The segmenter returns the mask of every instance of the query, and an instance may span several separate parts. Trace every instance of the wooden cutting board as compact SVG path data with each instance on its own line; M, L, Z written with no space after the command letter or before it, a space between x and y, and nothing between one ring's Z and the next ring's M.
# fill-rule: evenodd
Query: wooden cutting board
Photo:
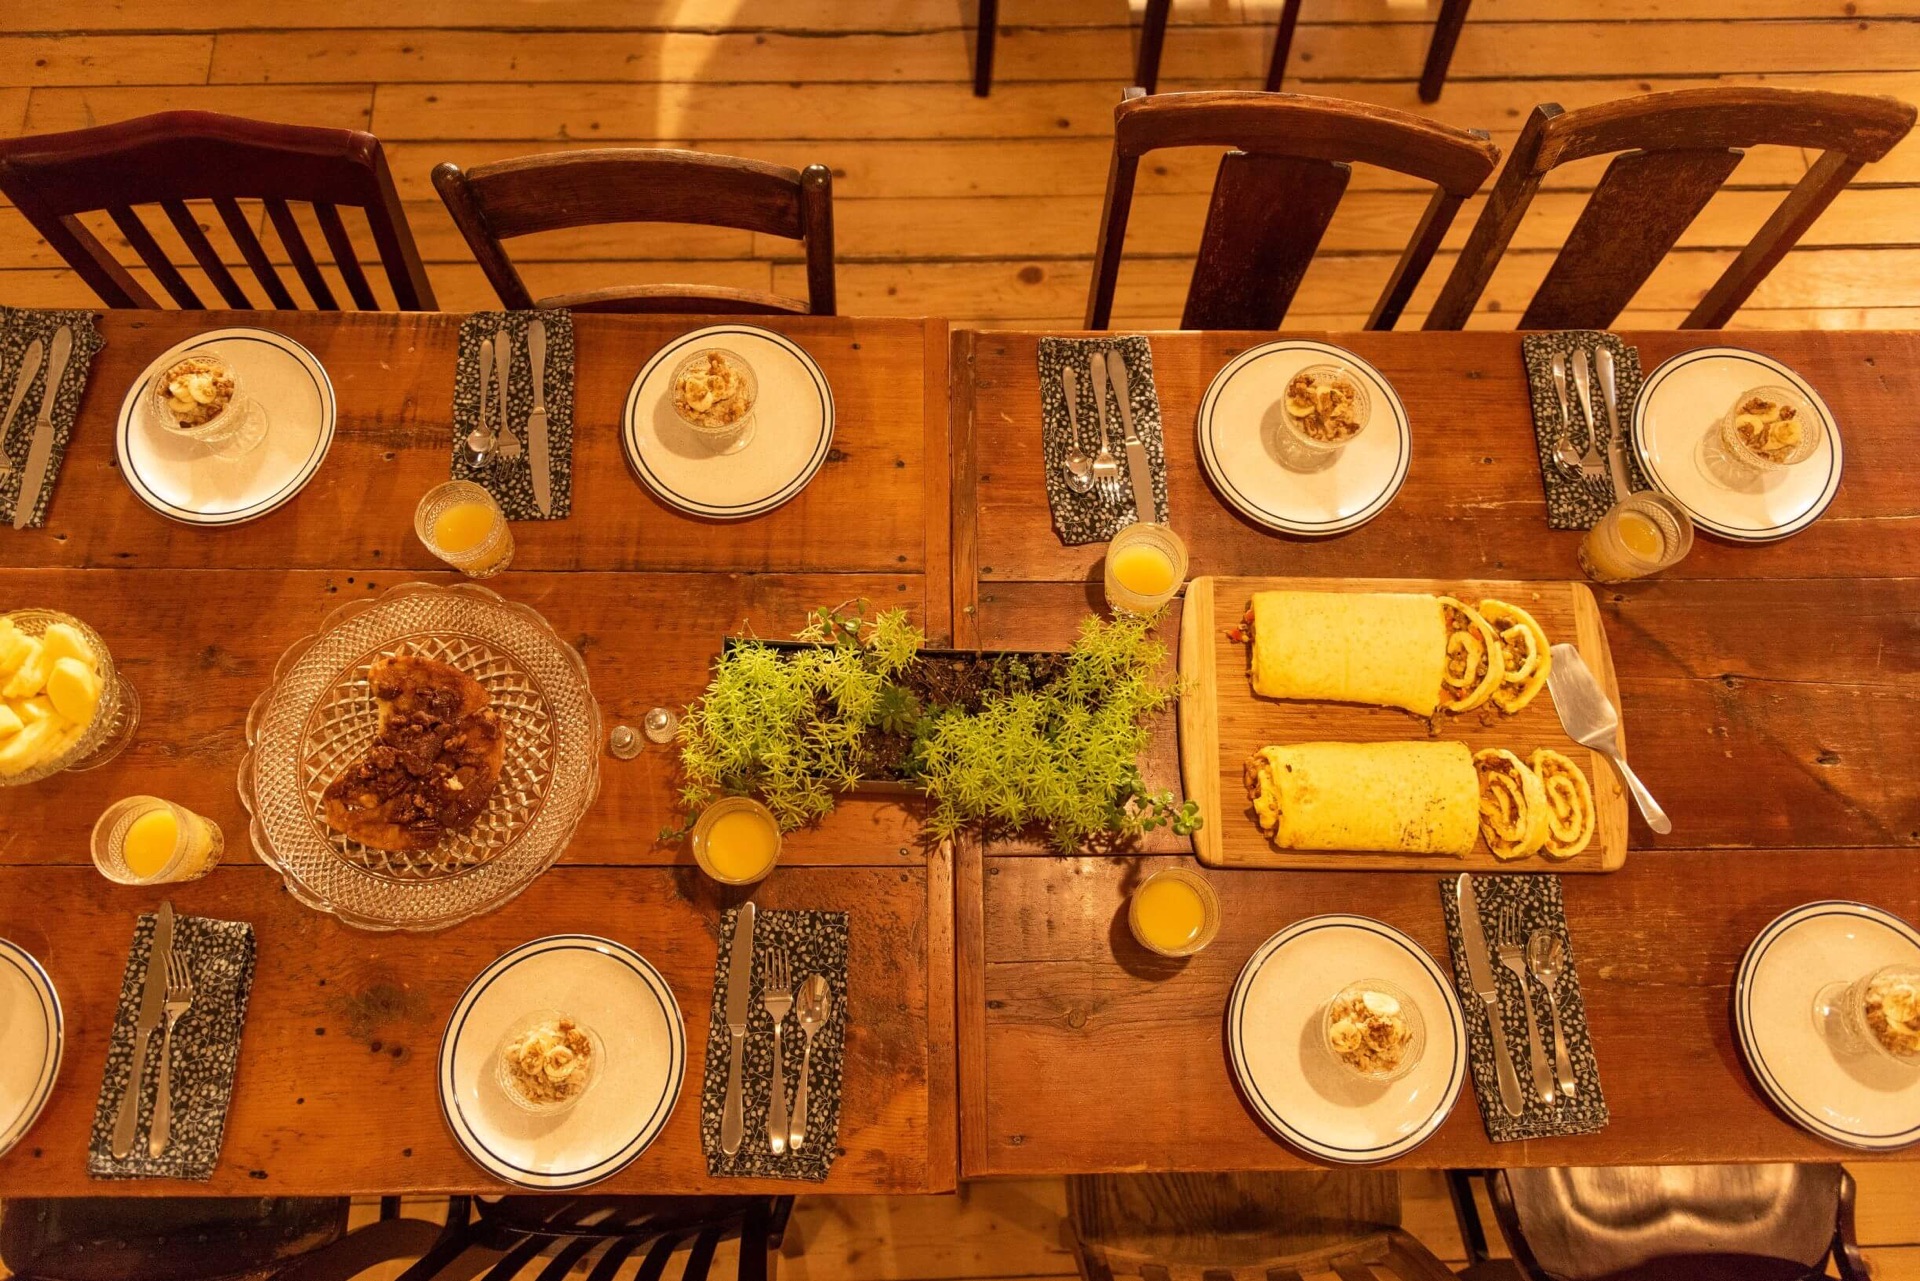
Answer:
M1254 591L1417 592L1454 596L1471 604L1490 597L1525 608L1542 625L1551 643L1573 642L1617 709L1621 702L1598 605L1586 585L1569 582L1524 583L1483 580L1252 578L1199 577L1186 586L1180 648L1179 750L1186 796L1198 802L1206 822L1194 838L1198 858L1209 866L1361 870L1603 872L1622 867L1627 850L1627 798L1609 761L1572 741L1563 730L1546 688L1516 717L1490 711L1435 716L1432 733L1423 719L1400 709L1325 702L1273 700L1254 695L1249 678L1249 645L1226 635L1241 622ZM1538 856L1502 863L1480 842L1469 856L1276 850L1258 828L1243 782L1243 764L1260 747L1317 741L1417 741L1430 738L1460 740L1474 750L1500 746L1526 759L1539 746L1563 752L1587 773L1596 804L1596 833L1586 850L1571 860L1557 861Z

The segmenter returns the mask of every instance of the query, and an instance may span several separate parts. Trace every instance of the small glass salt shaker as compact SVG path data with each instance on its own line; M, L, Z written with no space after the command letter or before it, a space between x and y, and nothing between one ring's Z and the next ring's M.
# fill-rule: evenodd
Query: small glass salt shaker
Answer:
M620 725L614 728L609 735L608 750L613 757L620 760L631 760L639 755L643 746L640 736L630 726Z
M643 730L647 739L657 744L666 744L673 740L680 720L679 716L668 707L658 706L646 711L643 722Z

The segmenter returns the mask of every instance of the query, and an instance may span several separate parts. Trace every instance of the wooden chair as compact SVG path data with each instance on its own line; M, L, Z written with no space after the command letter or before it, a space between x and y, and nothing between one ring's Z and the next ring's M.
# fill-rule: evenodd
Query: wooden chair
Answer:
M1463 328L1547 173L1569 162L1617 152L1518 324L1521 329L1604 328L1612 323L1737 166L1746 147L1772 144L1820 152L1819 157L1683 322L1681 328L1722 328L1864 164L1878 160L1912 128L1916 108L1891 98L1759 87L1686 90L1619 100L1569 112L1551 103L1535 107L1427 321L1428 329Z
M1330 1273L1345 1281L1369 1281L1381 1272L1404 1281L1452 1281L1454 1274L1414 1238L1401 1230L1398 1179L1392 1172L1339 1170L1307 1173L1249 1174L1195 1174L1071 1177L1068 1181L1068 1207L1073 1249L1085 1281L1138 1277L1146 1281L1293 1281Z
M1467 1171L1450 1172L1449 1180L1472 1260L1464 1277L1516 1276L1536 1281L1802 1281L1825 1276L1829 1257L1845 1281L1866 1281L1868 1269L1854 1237L1854 1181L1840 1165L1751 1165L1518 1169L1481 1172L1512 1261L1489 1260Z
M349 1211L348 1198L153 1198L124 1196L45 1199L13 1199L0 1206L0 1274L10 1273L15 1281L188 1281L258 1272L344 1239Z
M363 210L396 304L400 310L434 310L435 300L377 139L365 132L269 123L198 111L174 111L82 130L0 141L0 190L110 308L156 308L161 306L80 220L80 214L104 212L179 308L206 308L135 207L157 204L226 307L261 308L242 288L185 202L210 200L272 309L299 307L238 202L260 200L315 309L337 310L341 307L293 213L293 203L309 203L353 306L366 311L380 308L339 212L343 205Z
M1471 0L1443 0L1419 84L1419 99L1430 104L1439 98ZM1146 0L1133 82L1150 94L1155 91L1172 0ZM997 28L998 0L978 0L974 93L986 97L991 91L993 55ZM1265 83L1266 91L1277 92L1281 87L1302 0L1285 0L1276 32Z
M1181 93L1149 97L1132 88L1116 110L1114 148L1086 315L1087 329L1108 326L1137 170L1142 156L1163 147L1206 146L1232 147L1221 161L1181 323L1183 328L1273 329L1279 326L1347 186L1353 162L1368 163L1433 182L1437 187L1373 310L1367 328L1392 329L1463 201L1477 191L1500 156L1484 133L1463 131L1388 108L1330 98L1250 92Z
M834 314L836 305L830 171L817 163L802 171L757 161L681 150L610 148L516 158L464 170L448 162L434 168L432 181L505 307L639 313ZM805 242L809 298L804 301L767 293L714 286L670 285L616 287L534 300L500 242L519 236L582 226L630 222L692 223L748 230Z

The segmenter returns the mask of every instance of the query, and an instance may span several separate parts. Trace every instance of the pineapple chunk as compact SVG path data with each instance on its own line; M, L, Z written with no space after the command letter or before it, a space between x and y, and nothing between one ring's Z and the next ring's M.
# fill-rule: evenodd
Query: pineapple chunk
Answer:
M0 683L10 678L30 653L30 640L19 631L10 618L0 617Z
M27 698L38 694L44 686L51 665L46 656L45 648L38 639L27 638L28 653L1 689L0 694L10 698Z
M56 622L48 626L40 639L44 650L47 655L50 669L63 658L74 658L90 670L97 665L95 655L81 632L70 623Z
M17 774L44 762L57 752L64 737L62 724L50 718L30 723L0 745L0 777Z
M6 740L19 732L23 727L24 722L19 714L8 703L0 702L0 741Z
M15 700L12 705L26 725L54 718L54 710L50 701L44 695L31 698Z
M100 699L102 682L91 666L80 658L64 656L54 663L47 680L46 695L57 713L75 725L84 727L91 723Z

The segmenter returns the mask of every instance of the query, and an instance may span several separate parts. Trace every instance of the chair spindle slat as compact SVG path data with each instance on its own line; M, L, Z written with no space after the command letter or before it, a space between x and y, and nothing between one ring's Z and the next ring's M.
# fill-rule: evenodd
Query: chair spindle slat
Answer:
M236 200L229 197L215 197L213 203L223 222L255 277L267 294L272 306L282 309L295 309L296 304Z
M105 211L126 238L133 251L153 273L162 286L183 310L204 310L204 305L186 280L168 258L134 208L118 204Z
M252 304L216 251L196 219L182 200L165 200L160 202L161 207L196 261L227 304L234 309L250 309Z
M355 249L335 205L324 202L314 202L312 206L326 241L333 254L336 268L340 273L357 307L362 310L377 310L378 305L365 274L357 258Z
M319 268L287 201L270 197L265 202L268 216L317 310L340 310L331 288Z

